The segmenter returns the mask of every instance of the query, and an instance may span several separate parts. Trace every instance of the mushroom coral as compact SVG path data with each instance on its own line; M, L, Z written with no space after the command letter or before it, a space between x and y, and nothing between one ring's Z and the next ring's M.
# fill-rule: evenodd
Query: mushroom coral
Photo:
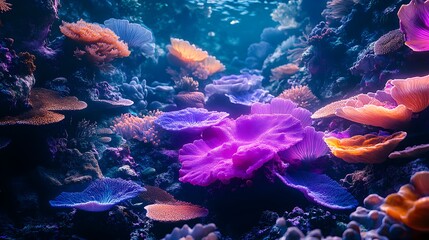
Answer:
M386 197L384 202L380 207L387 215L403 223L414 230L429 232L429 171L422 171L414 174L411 178L410 184L407 184L401 187L399 191Z
M146 189L133 182L120 179L102 178L104 179L99 179L93 182L82 192L63 192L53 200L49 201L50 205L54 207L62 207L75 208L86 211L97 212L107 211L115 205L123 201L135 197Z
M181 39L175 38L170 38L171 45L168 46L169 53L171 54L182 61L187 63L203 61L205 59L209 57L208 52L203 50L199 48L187 41Z
M340 117L347 119L351 121L367 125L375 126L384 128L389 129L398 129L406 125L411 119L412 112L405 106L400 104L392 108L390 108L384 103L374 97L367 94L360 94L351 99L348 100L343 107L337 109L335 114Z
M0 118L0 125L45 125L55 123L62 121L65 117L64 115L52 111L60 111L81 110L86 108L87 104L83 101L79 101L76 97L70 96L63 97L60 93L51 90L40 88L33 88L30 94L29 101L32 107L31 109L18 115L14 116L5 116Z
M386 84L386 88L390 93L394 100L399 104L403 104L414 112L421 112L429 106L429 75L419 77L415 77L404 79L399 79L389 80Z
M405 35L405 44L414 51L429 51L429 1L411 0L409 4L405 5L402 5L398 12L398 16L400 21L400 28Z
M345 138L341 139L334 137L328 137L324 139L328 146L331 150L332 154L339 158L340 158L347 162L352 163L365 163L372 164L381 163L385 161L390 153L394 150L399 143L407 136L406 132L398 132L388 136L380 136L372 134L361 135L357 135L350 138Z

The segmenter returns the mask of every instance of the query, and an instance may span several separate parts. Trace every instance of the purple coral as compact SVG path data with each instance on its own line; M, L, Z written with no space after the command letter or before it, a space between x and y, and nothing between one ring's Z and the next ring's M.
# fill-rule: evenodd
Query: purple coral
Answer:
M405 44L409 47L414 51L428 51L429 49L429 1L425 1L411 0L409 4L401 6L400 10L398 12L398 16L400 20L400 28L405 35Z
M336 182L327 176L323 174L312 173L307 171L301 171L295 170L293 171L289 171L283 175L283 176L277 173L277 175L282 182L286 185L290 187L294 188L300 191L309 199L323 206L328 207L334 209L351 209L357 206L357 202L355 198Z
M230 179L235 178L247 179L253 176L255 171L271 160L280 162L277 152L287 149L302 140L302 129L300 121L290 115L268 115L256 114L254 115L242 116L235 120L227 119L219 125L208 129L203 134L203 139L197 140L192 143L184 145L179 154L179 159L182 164L180 171L180 181L184 182L188 182L194 185L206 186L218 180L226 184Z
M216 94L231 94L239 92L246 92L251 90L260 88L262 83L263 77L259 75L246 73L239 75L228 75L216 80L213 80L213 84L208 84L205 88L206 96L209 97Z
M154 123L166 130L171 131L199 132L211 126L218 124L225 118L230 114L223 112L209 111L205 109L201 108L187 108L182 110L169 112L164 113L156 119Z
M90 184L83 192L63 192L53 200L49 201L50 205L54 207L59 207L76 208L84 211L97 212L107 211L115 205L123 201L134 197L146 190L146 189L133 182L120 179L102 178L104 179L99 179Z

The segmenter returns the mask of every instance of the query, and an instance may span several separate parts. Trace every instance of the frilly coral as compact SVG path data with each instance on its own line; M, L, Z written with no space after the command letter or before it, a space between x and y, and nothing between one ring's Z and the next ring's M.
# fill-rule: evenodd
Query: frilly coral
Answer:
M127 44L119 40L119 37L110 29L101 27L100 25L88 23L80 19L77 23L69 23L65 22L59 27L62 33L69 38L85 45L83 49L77 49L74 54L79 57L86 56L88 60L100 66L119 57L126 57L130 55Z
M279 161L278 152L287 149L298 142L302 140L302 128L300 122L295 118L290 115L282 114L252 114L254 115L242 116L235 120L226 119L220 125L209 128L203 134L203 139L197 140L192 143L184 145L179 152L179 159L182 164L182 167L179 172L180 176L179 180L183 182L188 182L194 185L206 186L218 180L225 183L234 178L246 179L251 177L255 171L271 160Z
M328 146L331 150L332 154L339 158L340 158L347 162L352 163L367 163L371 164L384 162L387 158L387 157L406 136L406 132L398 132L388 136L380 136L372 134L361 135L357 135L350 138L345 138L341 139L334 137L328 137L324 139Z
M208 52L204 51L201 49L192 44L187 41L181 39L175 38L170 38L171 45L167 46L170 53L171 54L184 62L197 62L205 60L208 56Z
M429 51L429 45L428 43L429 39L429 28L428 24L429 18L429 1L411 0L409 4L405 5L402 5L398 12L398 16L400 21L400 28L405 35L405 44L409 47L414 51Z
M153 145L157 145L161 142L158 137L158 132L155 128L154 122L158 117L162 113L158 112L153 113L148 115L141 118L141 117L134 116L130 114L122 114L121 117L115 119L113 127L114 131L126 139L135 139L141 141L145 143L152 143Z
M390 93L394 100L399 104L403 104L414 112L421 112L429 106L429 75L419 77L415 77L404 79L399 79L389 80L386 84L386 88Z
M169 112L165 112L156 119L154 123L158 125L164 129L170 131L180 131L199 132L211 126L218 124L225 118L230 114L223 112L209 111L205 109L201 108L187 108L182 110Z
M344 107L337 109L335 114L340 117L347 119L351 121L363 124L380 127L388 129L399 129L407 124L411 119L412 112L405 106L401 104L393 108L386 107L385 104L377 99L366 94L360 94L355 97L356 98L350 99L346 102Z
M425 171L421 172L418 172L413 175L409 184L402 186L399 191L386 197L384 203L380 207L387 215L403 223L409 227L416 230L428 232L429 230L429 172Z
M309 87L305 85L301 85L299 86L294 86L289 89L284 90L278 97L279 98L288 99L296 103L301 107L306 108L311 108L319 104L319 102L318 98L314 95Z
M83 192L64 192L49 202L52 207L69 207L92 212L99 212L108 210L118 203L136 196L145 190L143 187L131 181L127 181L120 179L103 178L95 181L88 186Z

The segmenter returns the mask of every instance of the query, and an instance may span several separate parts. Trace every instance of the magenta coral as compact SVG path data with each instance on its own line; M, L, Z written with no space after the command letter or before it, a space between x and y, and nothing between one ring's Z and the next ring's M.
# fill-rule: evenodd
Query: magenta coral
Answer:
M409 4L401 6L400 10L398 11L398 15L400 22L400 27L402 31L405 35L405 44L409 47L414 51L429 51L429 1L424 2L416 0L411 0Z

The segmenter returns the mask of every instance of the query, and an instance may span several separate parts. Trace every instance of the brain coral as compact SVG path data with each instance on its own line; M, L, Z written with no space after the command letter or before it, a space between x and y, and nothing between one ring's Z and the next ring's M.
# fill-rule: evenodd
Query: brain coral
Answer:
M345 138L341 139L334 137L328 137L324 139L328 146L331 150L332 154L339 158L340 158L347 162L352 163L367 163L371 164L384 162L388 156L396 147L406 136L406 132L398 132L388 136L380 136L372 134L361 135L357 135L350 138Z
M429 232L429 171L416 172L412 177L410 184L402 186L398 192L387 196L383 204L379 207L388 214L387 215L403 223L414 230Z
M145 190L143 187L131 181L127 181L120 179L103 178L92 182L83 192L63 192L53 200L49 201L50 205L54 207L62 207L75 208L86 211L95 212L99 212L108 210L118 203L136 196Z

